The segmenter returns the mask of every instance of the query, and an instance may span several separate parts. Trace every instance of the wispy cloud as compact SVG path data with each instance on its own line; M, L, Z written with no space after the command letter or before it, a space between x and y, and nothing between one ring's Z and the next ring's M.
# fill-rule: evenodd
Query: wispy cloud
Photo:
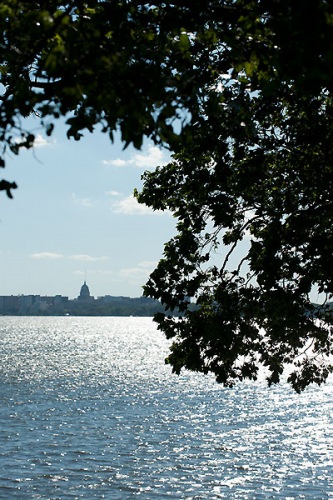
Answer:
M105 192L106 195L114 197L115 196L119 196L122 194L119 192L114 190L110 190L110 191Z
M79 261L86 262L90 262L103 261L108 260L108 257L107 256L95 257L85 254L76 254L68 257L69 259Z
M54 143L53 139L52 141L45 138L40 134L38 134L35 136L34 147L37 148L49 147L52 146Z
M43 136L43 135L39 133L35 135L35 136L33 144L33 148L36 149L42 148L49 147L53 146L55 144L55 140L51 140L44 137ZM13 139L18 145L24 141L24 137L19 136Z
M103 164L107 166L119 167L128 166L134 166L143 169L151 169L161 165L165 164L168 160L164 151L157 147L152 145L148 147L146 152L133 154L130 159L126 160L120 158L109 160L103 160Z
M132 161L135 166L142 168L156 167L157 165L161 165L165 160L163 151L159 148L155 146L149 146L147 154L135 154Z
M76 205L82 206L85 207L91 207L93 204L90 198L80 197L78 196L74 193L72 193L71 198L72 202Z
M119 271L119 277L128 281L129 283L134 284L140 283L140 284L144 283L147 279L150 273L153 271L157 264L157 262L153 261L144 261L137 264L137 266L126 268L124 268Z
M105 256L98 256L100 257L93 256L86 254L75 254L67 256L63 254L54 252L37 252L39 253L34 253L30 255L30 258L37 259L51 260L58 259L66 259L84 262L92 262L103 261L108 260L109 257Z
M76 270L72 272L73 275L82 276L86 276L86 272L85 272L81 270Z
M150 208L145 205L139 203L133 195L129 195L129 196L123 199L112 204L112 211L115 213L129 215L150 215L160 213L155 211L155 212Z
M130 162L119 158L118 159L110 160L103 160L103 162L102 163L107 166L121 167L126 165Z
M64 255L58 253L52 252L40 252L38 253L34 253L30 255L31 258L36 259L49 259L51 260L56 259L60 259L64 257Z

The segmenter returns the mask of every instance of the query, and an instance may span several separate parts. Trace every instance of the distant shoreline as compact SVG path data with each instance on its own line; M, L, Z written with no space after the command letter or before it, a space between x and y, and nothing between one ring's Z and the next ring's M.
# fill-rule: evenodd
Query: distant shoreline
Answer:
M102 316L153 316L158 312L164 312L164 308L160 302L151 298L145 297L140 297L134 298L119 296L106 296L97 298L89 297L83 299L79 297L71 301L66 297L60 295L52 296L26 295L20 295L18 296L0 296L0 315L5 316Z

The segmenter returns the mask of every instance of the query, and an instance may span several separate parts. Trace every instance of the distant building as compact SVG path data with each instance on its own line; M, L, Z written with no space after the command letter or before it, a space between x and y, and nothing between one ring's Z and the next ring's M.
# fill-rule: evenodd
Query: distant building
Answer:
M84 281L84 283L81 288L80 293L78 297L78 300L86 302L94 300L94 296L93 298L90 294L90 291L88 286L86 283L86 281Z
M0 313L10 313L15 314L18 312L19 308L19 300L17 296L1 296L0 299Z
M0 314L13 314L18 315L30 314L53 313L58 314L63 312L64 308L68 306L68 298L60 295L54 296L53 297L36 295L20 295L16 296L0 296Z

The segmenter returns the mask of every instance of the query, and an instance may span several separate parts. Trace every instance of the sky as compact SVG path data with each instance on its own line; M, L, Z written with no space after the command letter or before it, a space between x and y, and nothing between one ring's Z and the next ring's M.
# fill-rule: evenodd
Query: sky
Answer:
M147 207L138 204L133 196L133 189L142 187L141 174L169 161L168 152L146 142L140 151L129 146L125 151L119 139L112 144L108 136L97 131L92 134L88 133L79 141L67 140L65 123L58 123L51 137L46 137L42 130L34 130L37 140L34 150L22 150L18 156L7 154L5 170L1 171L1 178L18 183L18 189L12 191L15 199L9 200L4 192L0 192L0 295L61 295L76 298L85 279L94 297L108 295L137 297L142 295L142 287L162 256L164 244L175 234L175 219L168 213L154 212Z

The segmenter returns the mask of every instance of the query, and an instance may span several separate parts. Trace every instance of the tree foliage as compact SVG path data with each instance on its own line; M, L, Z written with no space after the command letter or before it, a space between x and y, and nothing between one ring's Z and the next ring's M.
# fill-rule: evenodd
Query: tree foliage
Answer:
M325 0L200 0L173 2L106 1L27 1L5 0L0 7L0 17L3 39L0 49L3 92L0 119L0 134L4 154L8 148L16 154L21 147L33 147L34 135L22 127L22 118L34 113L48 133L52 133L54 118L67 117L68 136L79 140L85 129L92 131L97 125L112 138L115 131L120 130L124 143L140 147L144 135L174 151L171 163L144 174L143 191L137 194L138 200L156 209L170 210L178 220L176 236L166 244L163 257L144 288L145 294L162 301L171 312L180 310L184 315L179 319L167 314L156 315L159 326L173 342L168 360L178 374L183 367L205 373L213 372L219 382L229 385L240 379L256 379L260 365L267 367L269 384L278 382L286 366L292 365L288 378L295 390L301 391L311 382L323 383L332 369L332 317L329 303L333 290L332 174L333 170L333 5ZM325 299L320 305L312 303L313 290ZM198 308L189 307L190 297L196 301ZM11 184L3 180L5 188L10 195Z
M225 41L226 27L222 21L217 23L219 57L216 64L226 61L229 70L219 71L214 87L207 87L201 111L192 127L191 146L182 144L176 149L172 163L144 175L144 187L137 199L157 209L170 209L178 219L178 234L166 244L163 258L145 286L145 294L162 300L171 310L179 309L186 314L181 320L163 314L157 317L159 326L173 342L168 360L178 374L183 367L205 373L213 372L219 382L232 386L235 380L256 379L260 365L266 367L268 384L277 383L286 367L290 365L288 380L299 393L311 382L322 383L332 370L332 310L328 301L333 293L333 204L332 200L333 158L332 139L333 9L325 2L297 2L233 2L243 12L232 26L234 39ZM200 307L194 311L188 311L189 297L193 297ZM314 289L323 300L321 304L313 304ZM303 12L312 12L308 19Z
M2 33L0 48L0 70L2 89L0 120L0 140L3 146L0 166L4 166L6 149L17 155L21 147L29 148L33 146L35 135L29 130L24 130L24 118L34 114L50 136L56 118L67 117L67 137L79 140L85 130L91 132L98 126L113 139L114 132L119 130L124 143L140 147L144 136L149 137L158 143L172 143L176 138L173 125L174 120L182 130L190 109L195 108L200 98L197 91L204 81L211 79L211 71L208 66L209 50L213 43L209 29L205 25L203 10L210 3L205 1L183 2L179 5L133 1L72 0L65 2L58 0L44 0L33 2L25 0L6 0L0 4L0 25ZM183 25L198 34L193 54L189 55L189 36Z

